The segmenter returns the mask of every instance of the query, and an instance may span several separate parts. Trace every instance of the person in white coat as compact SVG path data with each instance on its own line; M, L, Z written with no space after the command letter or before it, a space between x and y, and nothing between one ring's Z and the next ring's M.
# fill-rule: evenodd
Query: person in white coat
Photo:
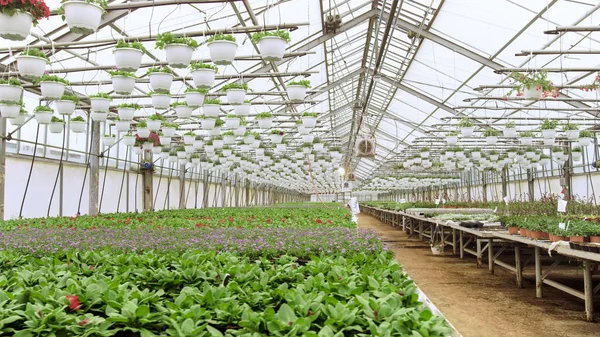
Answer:
M359 205L356 197L352 197L348 202L346 205L348 209L352 212L352 221L356 223L358 222L357 214L361 213L360 212Z

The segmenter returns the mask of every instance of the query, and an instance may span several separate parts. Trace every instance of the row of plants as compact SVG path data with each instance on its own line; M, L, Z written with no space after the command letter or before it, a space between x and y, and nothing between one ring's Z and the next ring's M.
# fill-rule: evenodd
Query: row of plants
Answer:
M493 202L463 202L453 201L439 202L439 203L423 201L413 202L406 202L402 203L393 201L370 201L363 203L367 206L385 209L392 210L404 211L411 208L448 208L452 209L457 208L489 208L494 209L499 203Z
M501 222L507 227L510 234L518 234L535 239L548 239L552 241L594 242L600 244L600 221L596 218L587 218L583 216L565 216L547 215L545 216L505 216L501 217Z

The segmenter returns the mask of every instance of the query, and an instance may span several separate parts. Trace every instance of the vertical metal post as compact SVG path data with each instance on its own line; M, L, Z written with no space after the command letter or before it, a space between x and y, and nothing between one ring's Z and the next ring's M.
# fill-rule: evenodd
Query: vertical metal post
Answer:
M521 251L519 246L515 246L514 250L515 252L515 258L516 278L517 286L522 289L522 273L523 269L521 265Z
M586 321L593 321L594 308L593 305L593 293L592 274L591 265L590 261L583 260L584 270L584 293L585 301Z
M508 196L508 169L507 167L503 167L501 174L502 192L502 196L503 198L507 196Z
M7 119L0 116L0 220L4 220L5 212L5 180L6 158L6 127Z
M487 202L488 200L488 195L487 190L488 184L487 186L486 171L482 172L482 200L483 202Z
M542 296L542 272L541 265L540 248L536 246L534 252L535 267L536 287L536 297L541 298Z
M529 196L529 201L532 202L535 200L535 194L534 177L533 172L531 169L527 169L528 192Z
M153 211L153 183L154 169L146 169L143 167L141 167L142 171L143 191L143 211ZM144 150L144 159L142 165L146 163L152 164L153 160L152 151L150 150Z
M184 209L186 208L185 197L185 164L180 164L179 167L180 172L179 179L179 185L180 183L179 190L179 209Z
M90 124L91 130L91 152L89 156L90 174L89 201L89 215L97 215L99 210L98 208L99 196L99 165L100 143L100 122L96 121L92 121Z

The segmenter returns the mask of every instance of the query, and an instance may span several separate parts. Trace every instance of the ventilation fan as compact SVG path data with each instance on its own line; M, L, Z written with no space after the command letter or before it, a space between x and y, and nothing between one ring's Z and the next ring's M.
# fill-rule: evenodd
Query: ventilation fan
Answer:
M359 139L356 144L357 156L360 157L374 157L375 155L375 143L374 139L364 138Z
M346 180L349 181L355 181L356 178L354 173L348 173L346 177Z

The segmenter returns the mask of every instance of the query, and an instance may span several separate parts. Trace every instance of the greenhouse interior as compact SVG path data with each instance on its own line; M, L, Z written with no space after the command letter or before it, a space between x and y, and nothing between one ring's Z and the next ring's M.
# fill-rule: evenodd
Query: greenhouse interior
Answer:
M600 336L600 195L600 74L600 0L0 0L0 336L34 337L89 336L294 336L529 337Z

